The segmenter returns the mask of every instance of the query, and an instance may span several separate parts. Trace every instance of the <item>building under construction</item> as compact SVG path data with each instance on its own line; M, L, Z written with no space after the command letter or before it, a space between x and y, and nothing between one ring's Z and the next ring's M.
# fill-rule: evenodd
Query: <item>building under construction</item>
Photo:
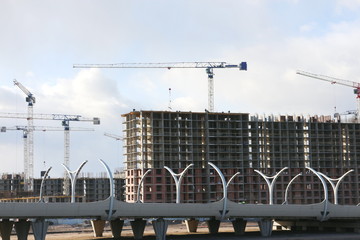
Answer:
M24 191L24 187L25 181L24 174L3 174L0 178L0 202L38 202L40 193L42 178L32 179L34 188L34 191ZM88 176L84 176L78 177L75 188L75 194L76 202L93 202L107 199L110 195L110 182L108 177L104 176L98 176L96 177ZM43 187L43 197L45 202L70 202L72 196L63 194L64 186L64 178L46 178ZM115 199L124 201L124 178L122 173L116 172L114 178L114 193Z
M176 197L175 184L171 174L163 167L168 166L176 173L181 173L189 164L194 164L186 173L181 184L181 203L201 203L217 201L223 197L221 180L218 174L208 163L214 163L222 172L228 181L235 173L240 172L228 186L228 198L233 201L248 203L269 203L269 191L264 179L253 170L258 170L271 177L283 168L288 167L278 178L274 187L274 204L280 204L285 201L285 191L290 180L301 173L288 188L288 203L307 204L320 202L325 198L320 179L305 167L310 167L332 178L338 178L351 169L355 170L341 181L338 194L340 204L359 204L359 185L360 147L360 124L347 122L327 116L252 116L246 113L179 112L159 111L134 111L123 115L125 169L126 173L126 202L138 201L136 194L142 177L148 169L153 170L144 178L141 190L140 200L144 202L175 202ZM333 195L330 189L329 194L331 202Z

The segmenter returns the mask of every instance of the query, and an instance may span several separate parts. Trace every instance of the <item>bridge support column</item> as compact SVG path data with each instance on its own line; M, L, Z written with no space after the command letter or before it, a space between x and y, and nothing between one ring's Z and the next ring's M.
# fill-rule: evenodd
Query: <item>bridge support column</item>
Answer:
M156 240L166 240L166 234L168 226L168 222L162 218L160 218L152 222L153 227L155 232L156 238Z
M211 220L206 221L209 231L210 234L214 234L218 233L218 232L220 225L220 220L213 219L209 219Z
M95 220L91 220L91 222L94 234L94 237L102 237L103 235L105 224L105 220L102 220L99 219Z
M240 218L235 218L237 219L232 220L232 224L236 235L244 235L247 222L247 221Z
M10 237L14 222L13 221L9 221L9 219L3 219L0 223L0 233L2 240L10 240Z
M258 221L259 229L260 227L260 232L263 237L270 237L272 233L273 224L273 220L271 219L262 219Z
M130 222L131 224L132 229L134 237L134 239L138 240L143 238L143 234L145 229L146 224L146 220L139 218L140 219L135 219L135 220Z
M32 228L35 240L45 240L46 234L48 229L49 223L48 221L45 221L45 219L36 219L36 221L34 222L32 222Z
M110 221L110 225L113 237L116 238L120 238L124 222L124 220L116 219Z
M15 222L15 228L18 239L19 240L27 240L28 235L30 228L30 226L31 222L26 220L27 219L21 219L17 222Z
M195 219L191 218L192 219L185 220L186 227L188 232L190 233L193 232L197 232L197 229L199 221Z

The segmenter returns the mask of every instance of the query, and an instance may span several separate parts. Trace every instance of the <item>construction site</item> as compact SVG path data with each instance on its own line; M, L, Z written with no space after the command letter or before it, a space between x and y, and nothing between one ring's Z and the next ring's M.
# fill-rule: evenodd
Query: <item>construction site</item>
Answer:
M290 168L281 174L274 189L277 204L283 203L285 190L290 180L302 173L292 184L289 197L286 199L289 203L306 204L321 202L323 198L321 181L304 167L311 167L335 179L353 168L353 173L349 174L342 183L339 194L339 204L359 204L358 156L360 152L360 123L344 123L329 116L251 116L245 113L210 113L154 111L135 111L124 115L126 182L126 201L136 201L136 189L141 178L148 169L153 170L145 177L141 200L145 202L175 202L175 186L170 173L164 167L168 167L178 174L191 164L194 164L185 174L181 187L182 197L181 202L212 202L222 198L222 188L218 174L207 163L214 163L224 174L228 181L234 174L239 173L229 186L228 195L231 201L246 203L268 203L268 190L265 182L255 170L259 170L270 177L285 167Z
M75 199L76 202L91 202L103 200L109 197L110 191L110 185L108 175L100 173L97 177L90 173L79 173L85 162L75 171L69 170L70 160L70 131L95 131L91 128L86 128L70 127L70 122L89 122L95 125L100 125L100 119L96 117L90 118L84 117L80 115L60 114L34 114L33 107L36 101L35 96L24 86L19 81L13 80L14 84L26 95L25 100L28 109L28 113L0 113L0 118L15 119L23 119L27 120L27 126L2 126L0 130L1 134L5 134L9 131L21 131L23 140L23 160L24 172L20 173L2 173L0 181L0 202L38 202L41 195L45 195L43 201L50 202L71 202L70 196L71 186L71 180L75 180L74 190L76 194ZM34 131L60 131L64 132L64 157L63 164L64 170L63 177L51 178L48 174L52 167L48 168L47 171L41 171L39 179L34 177ZM123 200L124 180L123 173L116 170L114 173L114 184L117 190L115 193L116 199ZM45 121L60 121L62 127L46 126L34 126L34 119ZM119 136L108 133L104 133L105 136L118 140ZM76 179L73 179L73 173L76 173Z
M287 168L280 176L274 188L276 204L288 203L301 204L321 203L323 197L321 181L306 168L311 167L330 179L336 180L342 176L338 196L340 204L353 205L360 202L358 189L359 185L357 157L360 153L360 129L358 110L349 116L340 114L334 116L272 115L252 115L248 113L214 112L213 69L236 68L247 71L247 65L245 61L238 65L221 62L197 62L195 63L159 63L98 65L73 65L80 68L204 68L208 77L208 109L203 112L172 111L169 103L169 111L156 111L134 110L123 115L123 136L105 133L106 136L123 141L124 170L116 180L117 189L116 198L129 202L162 202L207 203L220 200L223 196L220 176L210 164L217 166L229 181L228 198L233 201L241 203L269 203L268 187L259 172L271 176ZM28 114L10 113L0 113L1 118L20 118L28 120L28 126L2 127L2 133L11 130L22 130L24 138L24 174L2 175L2 201L6 201L6 197L21 201L18 197L33 197L39 195L41 179L34 179L33 166L33 132L41 130L64 131L64 178L47 179L44 188L45 195L58 197L47 201L52 202L69 201L71 172L68 168L70 156L70 131L93 131L93 129L77 128L70 128L70 121L91 122L96 125L100 124L100 118L87 118L77 115L34 114L32 109L35 102L34 95L19 82L14 80L15 84L25 93L28 106ZM100 178L80 177L76 183L76 202L104 200L109 193L108 179ZM298 71L297 74L355 88L355 93L359 94L359 85L324 76ZM34 119L47 120L61 120L63 128L36 127L32 124ZM176 199L176 186L173 178L181 174L181 199ZM292 184L288 195L290 184L290 179ZM81 170L81 165L76 174Z
M203 112L157 111L133 111L123 115L124 147L124 159L126 175L126 202L163 202L206 203L220 200L223 196L220 176L210 164L217 166L225 176L228 183L228 196L230 200L241 203L269 203L269 185L259 173L265 174L269 179L286 168L279 177L274 187L274 203L311 204L321 202L323 198L322 181L307 168L314 168L331 183L332 187L340 190L337 196L340 204L356 205L360 202L358 189L359 185L357 156L360 152L360 138L359 109L334 116L272 115L252 115L248 113L214 112L213 67L207 64L208 84L208 109ZM353 88L359 102L360 87L358 83L297 70L297 74L316 79ZM177 190L174 181L181 181L181 199L176 199ZM246 64L240 64L240 70L247 70ZM125 65L115 65L114 67L130 67ZM337 199L334 194L330 193L331 197ZM182 180L176 180L179 175ZM143 187L139 186L143 181ZM96 65L91 67L101 67Z

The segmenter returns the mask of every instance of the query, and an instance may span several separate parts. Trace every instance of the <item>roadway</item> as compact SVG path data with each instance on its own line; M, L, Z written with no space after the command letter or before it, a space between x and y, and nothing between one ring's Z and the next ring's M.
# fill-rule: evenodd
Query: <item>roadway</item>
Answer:
M92 218L108 220L120 218L214 218L218 219L233 218L250 218L293 219L315 219L322 220L335 219L360 220L360 207L351 205L335 205L329 202L324 201L317 204L302 205L292 204L287 205L245 204L240 204L232 202L228 200L222 200L217 202L204 204L174 203L129 203L108 199L102 201L87 203L20 203L10 202L0 203L0 218L4 219L13 218Z

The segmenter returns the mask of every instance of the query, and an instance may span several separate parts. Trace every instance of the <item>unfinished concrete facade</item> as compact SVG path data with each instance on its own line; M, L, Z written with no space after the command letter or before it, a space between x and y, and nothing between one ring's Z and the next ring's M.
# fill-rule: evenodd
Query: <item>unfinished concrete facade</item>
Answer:
M194 164L185 175L181 185L181 202L200 203L216 201L222 198L222 187L218 173L207 164L211 162L221 169L228 181L235 173L240 172L228 187L228 198L236 202L257 203L268 203L268 191L266 183L254 170L258 170L270 176L274 174L284 167L290 167L278 179L274 189L274 203L279 204L284 201L284 193L289 181L299 173L303 173L290 187L288 202L307 204L323 201L323 190L320 180L304 167L311 167L335 179L351 169L356 170L344 178L339 189L339 204L359 204L359 178L358 159L360 152L360 123L345 123L331 117L317 116L308 117L298 116L251 116L246 113L175 112L163 111L134 111L123 115L126 180L126 202L137 201L136 194L138 186L143 175L148 169L152 170L144 179L140 197L142 202L175 202L175 185L171 176L164 166L171 168L176 173L182 172L189 164ZM329 191L331 201L332 192Z
M34 190L30 192L25 192L23 187L24 177L18 174L14 175L8 174L3 174L2 179L0 179L0 202L38 202L40 193L42 178L33 179ZM76 188L76 202L93 202L107 199L110 194L110 183L108 177L81 177L77 179ZM64 196L63 193L64 178L47 178L44 183L43 192L45 202L70 202L70 196ZM115 198L118 200L124 200L124 178L117 176L114 178Z

